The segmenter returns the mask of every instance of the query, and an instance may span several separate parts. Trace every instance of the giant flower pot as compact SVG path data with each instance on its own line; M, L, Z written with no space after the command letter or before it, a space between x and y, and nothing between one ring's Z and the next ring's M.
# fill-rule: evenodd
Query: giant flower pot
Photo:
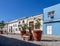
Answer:
M33 33L34 40L36 41L40 41L42 36L42 31L40 30L35 30L31 33Z
M29 35L29 40L32 40L32 34Z
M20 32L22 36L27 33L25 32L27 31L22 31L24 30L20 31Z

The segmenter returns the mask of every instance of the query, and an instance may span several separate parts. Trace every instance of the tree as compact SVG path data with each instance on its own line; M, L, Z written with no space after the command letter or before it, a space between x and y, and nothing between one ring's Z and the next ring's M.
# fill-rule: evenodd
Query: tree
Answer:
M0 27L1 31L2 31L5 25L5 22L4 21L0 21Z
M21 30L24 30L29 29L28 24L22 24L24 25L19 24L21 25L17 25L23 29Z

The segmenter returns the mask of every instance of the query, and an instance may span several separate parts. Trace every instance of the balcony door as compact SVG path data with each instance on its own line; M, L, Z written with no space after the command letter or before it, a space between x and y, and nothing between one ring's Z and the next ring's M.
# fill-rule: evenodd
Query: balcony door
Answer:
M47 25L47 35L52 35L52 25Z

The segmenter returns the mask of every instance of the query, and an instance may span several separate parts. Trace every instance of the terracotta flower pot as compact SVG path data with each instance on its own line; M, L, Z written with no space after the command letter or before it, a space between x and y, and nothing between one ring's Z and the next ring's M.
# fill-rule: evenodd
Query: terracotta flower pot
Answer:
M32 34L29 35L29 40L32 40Z
M40 30L34 30L33 32L33 36L35 41L40 41L42 36L42 31Z
M19 31L21 32L21 36L22 35L26 34L26 31Z

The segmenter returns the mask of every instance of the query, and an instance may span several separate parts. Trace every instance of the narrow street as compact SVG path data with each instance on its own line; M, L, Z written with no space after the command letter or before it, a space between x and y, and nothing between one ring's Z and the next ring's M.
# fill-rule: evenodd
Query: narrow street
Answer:
M56 38L53 39L49 37L47 40L44 36L41 41L33 41L35 40L31 41L23 40L22 39L20 35L16 35L12 34L14 35L8 34L9 35L5 34L0 34L0 46L60 46L60 40L59 40ZM53 40L56 39L58 40Z
M0 46L39 46L39 45L31 43L30 43L20 40L12 38L10 38L3 36L0 35Z

